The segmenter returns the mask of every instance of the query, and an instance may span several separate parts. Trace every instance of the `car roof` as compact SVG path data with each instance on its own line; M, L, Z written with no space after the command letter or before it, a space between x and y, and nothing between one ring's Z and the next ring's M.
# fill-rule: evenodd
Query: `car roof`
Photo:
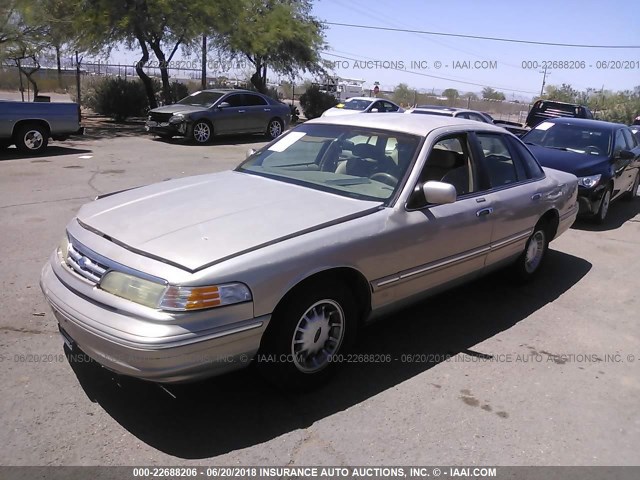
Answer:
M226 89L222 88L218 88L214 89L210 89L200 90L200 92L208 92L225 94L230 93L248 93L262 95L258 92L257 92L245 89L238 89L230 88Z
M369 101L380 100L387 100L385 99L381 99L374 97L368 97L363 96L359 97L350 97L345 101L354 100L365 100Z
M441 116L429 115L406 115L402 113L388 113L369 113L365 115L345 115L317 118L306 122L305 124L326 124L351 126L396 131L421 136L425 136L434 129L445 127L466 127L470 130L483 130L501 133L506 132L503 128L489 124L472 120Z
M541 123L547 122L548 123L559 123L569 125L573 125L587 127L593 127L603 129L613 130L617 129L621 127L625 127L626 125L619 123L615 123L598 120L590 119L579 118L569 117L559 117L546 119Z

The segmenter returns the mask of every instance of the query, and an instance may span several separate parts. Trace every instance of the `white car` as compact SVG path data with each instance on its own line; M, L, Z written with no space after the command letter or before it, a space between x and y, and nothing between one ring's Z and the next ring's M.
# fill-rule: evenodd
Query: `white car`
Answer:
M353 97L325 111L322 115L322 117L361 113L374 113L395 112L402 113L405 111L400 106L388 100L371 97Z

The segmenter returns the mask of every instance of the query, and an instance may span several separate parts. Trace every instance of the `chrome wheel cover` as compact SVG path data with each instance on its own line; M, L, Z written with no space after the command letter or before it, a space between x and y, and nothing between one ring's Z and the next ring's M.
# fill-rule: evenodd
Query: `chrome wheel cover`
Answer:
M344 337L345 325L345 317L343 309L335 300L325 299L314 303L302 316L296 325L291 344L291 351L296 368L303 373L316 373L329 365L331 358L339 349Z
M545 233L541 230L537 230L530 239L527 245L527 248L525 256L525 270L529 273L533 273L539 266L543 258L545 245Z
M37 130L30 130L25 133L24 138L24 143L27 148L31 150L36 150L40 148L43 144L44 138L41 132Z
M282 132L282 128L279 122L274 120L275 121L270 122L269 127L269 134L272 139L274 139L278 137Z
M208 141L210 137L211 133L210 126L203 122L199 122L194 126L193 135L194 139L199 143L204 143Z

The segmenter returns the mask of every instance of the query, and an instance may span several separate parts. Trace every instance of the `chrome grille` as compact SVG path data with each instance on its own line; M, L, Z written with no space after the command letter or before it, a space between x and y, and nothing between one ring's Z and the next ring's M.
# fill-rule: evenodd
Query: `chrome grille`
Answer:
M87 248L86 250L80 245L72 240L69 244L66 260L67 265L82 277L92 282L97 284L108 269L106 265L102 264L91 256Z

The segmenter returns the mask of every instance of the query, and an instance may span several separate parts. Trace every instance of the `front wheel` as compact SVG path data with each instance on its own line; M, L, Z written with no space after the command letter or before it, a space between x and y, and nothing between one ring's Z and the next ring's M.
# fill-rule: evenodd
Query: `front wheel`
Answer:
M36 124L29 124L21 127L17 130L15 139L16 146L20 151L30 153L40 153L46 149L48 142L48 131L43 127Z
M206 144L211 140L213 132L211 126L207 122L203 121L197 121L192 128L192 137L195 142L199 144Z
M629 201L633 200L638 197L638 189L640 185L640 171L636 173L635 178L630 190L625 194L624 198Z
M283 126L281 121L277 119L273 119L268 123L266 134L269 139L272 140L276 138L282 134L283 130Z
M357 309L349 288L340 282L332 282L331 285L318 282L293 294L276 309L260 349L257 362L258 368L270 381L284 387L305 390L318 386L330 375L340 362L342 354L355 338L357 322Z
M547 226L547 222L541 221L534 228L534 230L527 242L524 251L516 261L513 267L514 272L517 280L524 282L528 281L534 278L539 271L546 257L549 242Z
M599 209L594 218L595 222L600 225L604 223L606 219L609 210L611 199L611 188L607 188L603 196Z

